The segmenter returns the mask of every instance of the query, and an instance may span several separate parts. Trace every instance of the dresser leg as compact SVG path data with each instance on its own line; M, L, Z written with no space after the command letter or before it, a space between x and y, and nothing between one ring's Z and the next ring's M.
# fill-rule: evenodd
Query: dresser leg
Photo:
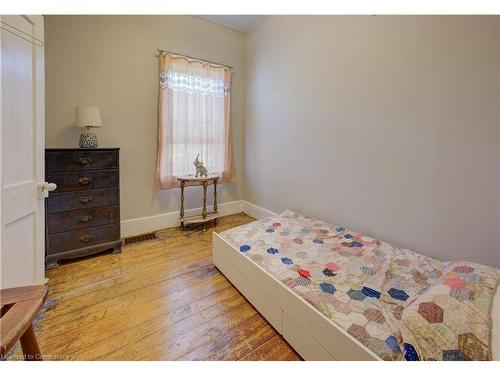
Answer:
M46 270L55 268L59 266L57 260L58 259L46 259Z

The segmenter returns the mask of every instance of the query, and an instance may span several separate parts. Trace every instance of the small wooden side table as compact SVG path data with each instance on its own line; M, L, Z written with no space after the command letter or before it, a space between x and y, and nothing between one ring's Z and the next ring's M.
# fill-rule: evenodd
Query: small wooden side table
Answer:
M22 287L0 290L0 359L5 359L5 356L18 340L20 340L25 360L42 360L42 356L31 324L42 307L47 297L47 287L44 285L34 285Z
M180 197L181 201L180 210L180 218L181 224L180 228L184 230L186 225L203 223L203 231L206 231L206 223L212 221L216 224L218 215L217 208L217 184L219 177L218 175L213 175L206 177L198 177L190 176L178 177L177 179L180 183L181 194ZM190 186L198 186L203 185L203 205L202 214L185 217L184 212L184 188ZM207 211L207 189L209 184L213 184L214 188L214 198L213 211L209 213Z

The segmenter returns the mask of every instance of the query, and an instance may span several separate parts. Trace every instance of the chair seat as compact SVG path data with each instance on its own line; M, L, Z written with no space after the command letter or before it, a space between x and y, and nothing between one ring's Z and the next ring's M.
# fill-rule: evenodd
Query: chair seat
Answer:
M42 307L47 297L47 287L44 285L33 285L22 287L0 290L0 358L3 358L27 330L31 329L32 322Z

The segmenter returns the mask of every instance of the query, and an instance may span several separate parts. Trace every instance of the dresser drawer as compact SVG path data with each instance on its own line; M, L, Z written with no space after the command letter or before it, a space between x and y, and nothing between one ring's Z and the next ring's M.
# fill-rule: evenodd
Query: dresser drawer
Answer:
M52 193L50 194L46 205L48 214L56 213L60 212L93 208L98 207L119 205L119 196L118 189L114 189L104 189L62 193ZM49 214L47 219L51 218Z
M115 241L120 239L120 224L113 224L111 225L105 225L56 234L52 234L48 236L47 254L56 254L62 252L100 244L101 243Z
M118 151L98 150L94 150L92 151L51 151L46 153L46 162L49 167L51 172L68 171L93 170L100 169L114 169L118 168Z
M118 185L118 170L100 170L98 171L65 172L49 173L47 177L49 182L57 184L57 192L73 191L117 187Z
M52 214L48 214L47 229L47 233L51 234L102 225L118 223L119 219L119 209L116 205L112 207L107 207L94 209L74 211Z

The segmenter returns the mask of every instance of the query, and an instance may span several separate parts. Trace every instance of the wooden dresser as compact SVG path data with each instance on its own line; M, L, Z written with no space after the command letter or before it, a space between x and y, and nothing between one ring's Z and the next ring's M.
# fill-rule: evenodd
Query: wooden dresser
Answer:
M49 195L46 205L46 269L56 267L58 260L74 258L92 254L112 248L114 253L121 251L120 226L119 171L119 148L99 148L97 149L46 149L45 159L46 167L46 181L57 184L57 189Z

